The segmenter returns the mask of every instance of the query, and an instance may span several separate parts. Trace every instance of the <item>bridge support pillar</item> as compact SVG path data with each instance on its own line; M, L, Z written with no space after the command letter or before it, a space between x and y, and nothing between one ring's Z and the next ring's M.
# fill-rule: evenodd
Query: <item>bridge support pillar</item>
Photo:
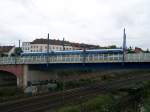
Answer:
M25 88L27 87L27 83L28 69L28 65L22 65L22 75L21 73L18 77L17 75L17 86L24 89Z
M28 65L24 65L24 67L23 71L24 69L23 74L23 87L27 87L27 82L28 70Z

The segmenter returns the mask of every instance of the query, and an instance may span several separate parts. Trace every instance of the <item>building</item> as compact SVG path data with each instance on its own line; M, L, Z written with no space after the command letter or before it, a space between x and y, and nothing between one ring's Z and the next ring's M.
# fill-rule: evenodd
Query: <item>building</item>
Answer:
M81 48L78 47L74 45L76 44L73 44L67 41L56 40L54 39L55 40L50 39L48 44L48 40L46 39L36 39L31 42L22 42L22 48L23 52L47 52L48 46L49 43L49 51L55 51L70 50L76 50Z
M143 51L141 48L137 47L135 47L134 52L137 53L142 53Z
M30 52L31 51L30 48L30 42L22 42L22 51L25 52Z
M31 42L22 42L22 51L25 52L47 52L48 47L48 43L49 45L49 52L53 51L57 51L70 50L76 50L91 49L97 49L101 48L99 46L86 44L80 43L75 43L67 41L60 40L50 39L49 38L49 44L48 41L47 39L40 38L42 39L36 39Z
M13 54L14 54L15 50L15 46L0 46L0 55L3 56L9 56Z

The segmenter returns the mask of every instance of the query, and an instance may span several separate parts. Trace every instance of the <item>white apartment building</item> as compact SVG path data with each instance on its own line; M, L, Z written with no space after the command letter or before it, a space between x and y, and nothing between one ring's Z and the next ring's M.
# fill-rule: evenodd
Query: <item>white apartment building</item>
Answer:
M47 52L48 44L48 43L47 39L36 39L31 42L22 42L22 48L23 52ZM74 46L70 43L65 41L63 45L63 41L57 40L49 40L49 51L55 51L70 50L76 50L81 48ZM64 50L63 48L64 45Z
M30 52L31 51L30 48L30 42L22 42L22 51L25 52Z

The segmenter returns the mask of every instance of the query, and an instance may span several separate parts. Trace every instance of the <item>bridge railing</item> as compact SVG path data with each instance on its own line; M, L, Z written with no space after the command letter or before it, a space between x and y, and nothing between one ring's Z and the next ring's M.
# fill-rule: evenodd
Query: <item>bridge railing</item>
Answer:
M37 57L38 56L26 57L0 57L0 64L34 64L51 63L89 63L106 62L120 62L122 59L122 55L118 54L95 54L91 55L87 55L85 58L83 55L79 55L65 56L48 56L50 57L45 56Z
M125 59L126 62L150 62L150 53L129 53L131 54L126 54Z
M93 55L88 55L84 57L83 55L79 55L65 56L52 56L46 57L48 56L43 56L37 57L39 56L25 57L0 57L0 64L36 64L53 63L94 63L107 62L105 63L110 62L122 62L122 58L123 58L122 54L91 54ZM136 53L132 53L130 54L126 54L125 57L125 62L150 62L150 53L142 53L134 54Z

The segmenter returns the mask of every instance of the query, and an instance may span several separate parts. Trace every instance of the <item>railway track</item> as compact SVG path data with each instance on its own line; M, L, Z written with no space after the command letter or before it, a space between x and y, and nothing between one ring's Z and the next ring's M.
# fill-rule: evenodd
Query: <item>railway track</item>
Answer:
M128 79L119 80L115 81L106 82L102 83L93 84L89 86L72 89L61 92L51 93L46 95L33 97L33 98L22 99L14 101L3 103L0 104L0 112L43 112L47 110L52 110L50 109L56 108L64 104L79 102L81 100L85 101L89 99L89 98L97 95L103 92L109 92L113 90L121 89L123 87L140 82L150 80L150 74L144 74L144 75L136 77L132 77Z

